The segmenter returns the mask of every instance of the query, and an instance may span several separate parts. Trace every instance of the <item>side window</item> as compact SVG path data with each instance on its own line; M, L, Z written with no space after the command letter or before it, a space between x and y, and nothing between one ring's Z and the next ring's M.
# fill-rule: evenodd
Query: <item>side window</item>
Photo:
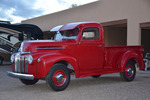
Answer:
M85 28L83 31L82 36L82 40L98 40L99 38L99 29L97 28Z

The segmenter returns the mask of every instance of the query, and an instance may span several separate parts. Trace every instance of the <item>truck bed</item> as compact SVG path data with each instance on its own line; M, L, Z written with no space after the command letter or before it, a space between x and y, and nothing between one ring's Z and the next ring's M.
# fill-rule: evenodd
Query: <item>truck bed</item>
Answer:
M139 56L143 56L143 46L113 46L109 47L105 47L105 56L104 60L105 58L104 63L104 69L118 69L120 68L117 68L116 63L117 65L117 62L125 52L132 51L136 52Z

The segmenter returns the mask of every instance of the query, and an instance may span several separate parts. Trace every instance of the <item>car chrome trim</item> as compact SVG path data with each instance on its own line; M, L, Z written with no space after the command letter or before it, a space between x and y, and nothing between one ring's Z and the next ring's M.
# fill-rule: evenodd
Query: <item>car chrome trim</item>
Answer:
M25 58L25 73L28 73L28 60L29 59Z
M20 54L18 52L15 57L15 72L20 72L20 62L21 58L20 60Z
M21 72L24 72L24 67L25 59L24 61L25 57L22 57L22 58L21 62L22 60L21 64Z
M7 70L7 75L15 78L25 79L29 80L33 80L34 78L34 76L30 74L26 74L16 73L8 71Z
M32 54L29 52L20 52L21 55L28 54Z

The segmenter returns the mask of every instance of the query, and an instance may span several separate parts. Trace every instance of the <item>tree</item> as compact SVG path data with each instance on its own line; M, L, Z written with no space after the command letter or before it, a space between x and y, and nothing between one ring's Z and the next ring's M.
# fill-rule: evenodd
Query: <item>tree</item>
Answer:
M72 8L79 6L76 4L73 4L69 7Z

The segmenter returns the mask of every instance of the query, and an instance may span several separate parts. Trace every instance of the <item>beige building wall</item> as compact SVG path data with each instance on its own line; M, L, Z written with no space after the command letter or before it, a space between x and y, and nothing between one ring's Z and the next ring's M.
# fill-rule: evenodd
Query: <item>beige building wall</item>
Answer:
M126 32L127 34L127 29L126 28L114 27L107 27L105 28L104 26L104 30L106 30L104 35L105 39L104 37L105 42L105 46L114 46L127 45L126 42L127 44L127 36Z
M126 44L129 45L140 45L141 43L141 34L140 23L149 22L150 22L150 12L149 14L150 8L150 0L101 0L92 3L66 10L43 16L22 21L22 23L29 23L37 25L44 31L47 31L54 27L58 25L74 22L93 21L95 21L103 24L107 22L122 20L126 19L127 21L127 38Z

